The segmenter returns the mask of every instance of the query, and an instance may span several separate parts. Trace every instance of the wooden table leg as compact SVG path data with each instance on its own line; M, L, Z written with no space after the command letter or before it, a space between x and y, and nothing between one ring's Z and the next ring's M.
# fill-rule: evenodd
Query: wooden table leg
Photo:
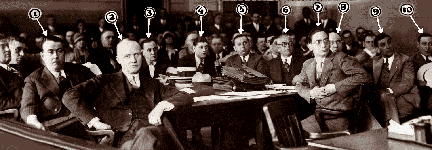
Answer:
M219 127L216 125L212 126L211 127L211 136L213 150L214 149L216 150L220 148L220 136Z

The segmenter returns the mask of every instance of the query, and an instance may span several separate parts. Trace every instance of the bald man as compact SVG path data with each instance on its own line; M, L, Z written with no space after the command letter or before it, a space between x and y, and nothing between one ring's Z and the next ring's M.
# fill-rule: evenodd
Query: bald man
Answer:
M343 46L342 43L341 38L337 33L333 32L332 32L330 33L329 34L330 50L333 52L341 52L343 50Z
M110 74L104 74L91 79L71 89L64 94L63 102L81 122L89 127L97 130L116 129L121 132L121 136L119 145L123 145L122 148L131 149L144 148L149 149L173 149L171 138L167 137L166 131L161 124L161 117L163 112L172 110L184 106L190 105L194 102L186 93L178 91L175 87L166 86L155 79L149 78L140 73L143 57L140 46L137 42L125 39L121 41L117 46L117 60L122 67L121 71Z

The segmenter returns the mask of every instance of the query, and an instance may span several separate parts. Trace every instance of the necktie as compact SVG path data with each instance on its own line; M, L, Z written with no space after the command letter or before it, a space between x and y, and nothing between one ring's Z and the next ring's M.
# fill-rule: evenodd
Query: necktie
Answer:
M135 76L132 75L132 80L130 80L130 84L131 83L133 88L136 89L140 88L139 87L137 80L135 77Z
M385 69L388 73L389 71L388 67L389 68L388 58L384 58L384 63L382 67L385 67Z
M319 80L322 73L323 63L323 62L320 62L317 69L317 77Z
M290 72L290 64L288 63L288 59L284 59L284 64L283 64L285 69L289 72Z
M245 65L246 63L244 56L241 56L242 65Z
M204 64L204 59L201 59L198 67L197 68L197 72L199 72L204 73L204 69L203 62Z

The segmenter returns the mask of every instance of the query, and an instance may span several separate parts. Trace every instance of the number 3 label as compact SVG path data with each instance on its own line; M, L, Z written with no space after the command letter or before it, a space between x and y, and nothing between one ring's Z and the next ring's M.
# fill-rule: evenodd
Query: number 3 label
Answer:
M195 12L200 16L205 16L206 15L208 11L205 6L201 5L198 5L196 8Z
M242 3L243 4L238 4L236 8L236 12L241 15L246 15L248 12L248 6L246 4Z
M378 6L374 6L372 7L371 8L370 13L372 17L379 17L381 15L382 11L380 7Z
M290 14L291 10L289 6L288 5L284 5L283 7L282 5L281 12L283 15L287 15Z
M151 19L155 17L156 13L155 9L151 7L148 7L144 10L145 12L144 16L148 19Z

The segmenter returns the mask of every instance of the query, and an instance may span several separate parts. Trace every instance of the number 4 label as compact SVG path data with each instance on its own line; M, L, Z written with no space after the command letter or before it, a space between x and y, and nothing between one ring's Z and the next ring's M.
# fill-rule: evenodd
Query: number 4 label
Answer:
M202 5L198 5L196 8L195 12L200 16L205 16L206 15L208 11L206 7Z

